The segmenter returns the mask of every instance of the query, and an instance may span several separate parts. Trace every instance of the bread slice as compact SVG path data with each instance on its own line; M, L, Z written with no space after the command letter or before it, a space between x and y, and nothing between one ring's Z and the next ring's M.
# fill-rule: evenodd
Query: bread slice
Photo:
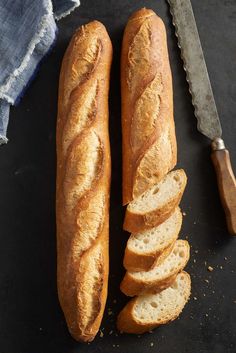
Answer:
M117 324L118 330L129 333L140 334L166 323L172 321L177 318L182 311L189 298L191 290L191 280L189 274L183 271L178 274L171 286L157 294L147 293L134 298L125 306L118 316Z
M136 234L132 234L129 239L126 246L123 264L127 271L148 271L154 264L156 265L165 259L169 254L172 249L172 246L177 238L182 224L182 214L178 206L170 217L165 221L161 224L149 230L144 231Z
M122 280L120 288L122 292L128 296L132 296L139 295L149 290L156 291L160 291L166 288L175 280L176 276L186 265L189 259L190 255L190 248L189 243L185 240L177 240L174 245L170 253L164 260L164 261L148 271L134 272L126 272L123 280Z
M131 202L127 206L123 228L129 232L136 233L159 225L167 219L180 202L187 182L187 177L183 169L179 169L170 172L156 185Z

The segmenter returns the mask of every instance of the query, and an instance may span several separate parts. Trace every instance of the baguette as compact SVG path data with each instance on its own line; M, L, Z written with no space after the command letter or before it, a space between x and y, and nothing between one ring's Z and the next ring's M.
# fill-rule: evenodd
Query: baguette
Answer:
M136 272L126 272L120 287L122 292L128 296L132 296L139 295L149 290L155 291L159 291L164 289L168 287L175 279L177 274L184 269L189 259L190 253L190 246L186 240L177 240L172 248L170 253L161 263L156 265L152 269L148 271Z
M177 275L175 280L171 286L158 293L149 292L134 298L123 308L118 317L117 326L120 331L128 333L139 334L149 331L161 325L172 321L178 317L182 311L189 298L191 289L191 280L189 275L183 271Z
M122 135L123 163L123 205L127 205L123 227L127 231L132 233L130 237L125 251L124 266L128 270L121 284L121 290L128 296L139 295L129 302L121 312L118 317L117 325L119 330L129 333L142 333L174 319L179 315L187 301L190 294L191 281L189 275L184 272L178 274L184 267L189 257L189 248L188 243L176 240L181 227L182 216L178 207L186 185L187 179L185 172L181 170L170 171L175 167L177 159L177 151L174 120L173 115L173 103L172 80L168 54L165 27L161 19L151 10L141 9L133 14L129 20L124 33L121 58ZM184 250L178 253L179 244L183 245Z
M180 169L169 172L159 183L155 185L146 192L134 200L127 206L123 228L128 231L134 233L140 232L157 226L165 221L173 212L180 202L187 183L187 177L183 169Z
M70 333L78 341L92 341L99 328L103 314L107 296L108 277L109 205L110 173L111 168L108 129L108 101L109 79L112 54L112 48L110 40L105 28L101 23L94 21L79 28L73 37L66 51L61 68L59 89L57 131L57 181L56 204L57 228L57 278L59 299Z
M182 214L178 206L171 216L164 222L158 226L146 231L135 234L131 234L126 246L123 264L127 271L146 271L150 270L150 268L164 260L165 257L168 256L178 236L182 223Z
M172 80L168 56L165 26L162 21L153 11L144 8L134 13L129 20L125 29L122 46L121 63L122 130L123 160L123 205L127 204L138 197L157 183L176 165L177 152L174 121L173 116L173 103Z

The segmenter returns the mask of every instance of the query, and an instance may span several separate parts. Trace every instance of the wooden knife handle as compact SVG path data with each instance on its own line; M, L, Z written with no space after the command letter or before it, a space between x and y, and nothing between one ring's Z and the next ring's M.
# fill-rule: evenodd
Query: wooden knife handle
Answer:
M213 146L213 151L211 156L215 168L220 196L223 207L225 212L228 229L231 235L236 235L236 182L234 174L231 165L229 151L226 149L214 150Z

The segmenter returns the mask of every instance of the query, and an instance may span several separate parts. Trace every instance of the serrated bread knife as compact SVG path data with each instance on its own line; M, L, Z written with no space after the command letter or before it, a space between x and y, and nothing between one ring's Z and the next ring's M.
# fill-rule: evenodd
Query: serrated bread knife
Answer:
M236 235L236 182L234 174L232 170L229 153L225 146L222 137L222 130L209 78L207 69L194 15L190 0L168 0L175 28L176 35L178 39L178 45L181 50L181 56L183 60L190 92L192 96L192 101L195 111L195 115L198 122L197 127L200 132L211 140L212 152L212 159L216 172L219 191L223 207L225 211L228 229L232 235Z

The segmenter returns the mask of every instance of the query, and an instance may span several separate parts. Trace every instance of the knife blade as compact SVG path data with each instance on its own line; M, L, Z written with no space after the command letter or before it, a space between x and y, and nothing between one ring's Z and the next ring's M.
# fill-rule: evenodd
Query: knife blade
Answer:
M231 234L236 235L236 182L231 165L229 153L226 149L222 137L222 130L212 89L203 52L193 11L190 0L167 0L170 6L170 10L175 28L175 32L178 39L178 45L180 49L187 81L189 84L189 90L192 96L192 101L194 108L194 113L198 121L197 126L198 130L207 137L212 140L212 160L216 171L218 186L223 207L224 207L228 229Z
M194 17L192 6L190 0L169 0L170 6L179 46L181 50L182 58L184 62L184 67L189 85L190 92L192 96L192 102L195 109L195 115L198 121L198 125L197 126L199 131L212 140L221 137L222 131L220 122L207 69L201 44L196 23Z

